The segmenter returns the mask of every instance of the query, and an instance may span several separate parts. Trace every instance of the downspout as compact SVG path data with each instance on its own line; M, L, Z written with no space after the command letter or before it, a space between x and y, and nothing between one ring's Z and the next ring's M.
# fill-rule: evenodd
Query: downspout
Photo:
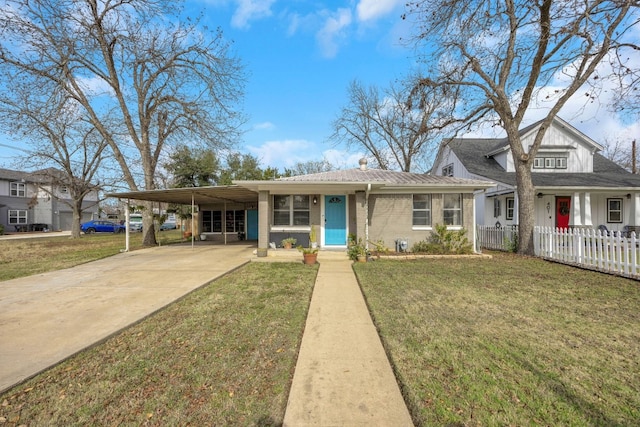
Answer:
M369 213L369 194L371 190L371 183L367 183L367 188L365 192L365 247L368 251L369 233L369 219L368 221Z
M227 207L227 203L225 200L224 205L222 222L223 228L224 244L227 245L227 238L226 219Z

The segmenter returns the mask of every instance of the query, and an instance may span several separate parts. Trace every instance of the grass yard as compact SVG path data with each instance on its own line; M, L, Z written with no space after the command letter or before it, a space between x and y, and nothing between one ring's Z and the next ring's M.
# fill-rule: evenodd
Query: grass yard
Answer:
M0 281L67 268L83 263L107 257L118 253L125 248L125 233L114 234L110 233L100 233L87 235L83 234L80 239L72 239L67 236L17 239L13 240L0 240ZM180 229L168 231L158 232L157 241L163 245L182 241ZM130 233L130 250L142 249L142 233Z
M111 339L72 358L0 396L0 424L10 426L62 425L67 426L114 425L281 426L317 268L297 263L252 263L200 289Z
M382 261L355 265L355 270L417 426L557 425L572 426L635 426L640 424L640 286L638 282L510 254L495 253L492 260L452 260Z

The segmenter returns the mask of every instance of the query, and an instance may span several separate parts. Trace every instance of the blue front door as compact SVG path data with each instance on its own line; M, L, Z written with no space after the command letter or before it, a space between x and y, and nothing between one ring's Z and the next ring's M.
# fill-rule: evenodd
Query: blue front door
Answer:
M346 196L327 195L325 198L325 227L324 231L325 235L325 245L346 245L346 240L347 236L346 229Z
M247 234L246 236L247 240L258 240L258 210L247 210Z

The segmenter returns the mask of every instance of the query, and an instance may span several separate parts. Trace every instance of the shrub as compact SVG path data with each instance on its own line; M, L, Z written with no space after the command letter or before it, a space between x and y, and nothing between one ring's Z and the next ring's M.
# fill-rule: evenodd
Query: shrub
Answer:
M515 253L518 249L518 234L514 232L511 239L505 237L504 242L504 247L506 251Z
M4 233L4 225L0 224L0 235L3 235Z
M411 252L437 254L469 254L473 252L471 243L467 240L465 229L455 230L448 230L446 225L440 225L436 224L433 232L428 241L420 241L413 245Z

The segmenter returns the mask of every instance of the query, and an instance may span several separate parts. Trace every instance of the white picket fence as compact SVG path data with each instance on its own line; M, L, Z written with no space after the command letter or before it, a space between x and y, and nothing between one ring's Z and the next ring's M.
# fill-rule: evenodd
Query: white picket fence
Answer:
M512 245L517 242L518 226L505 226L499 227L478 225L476 228L477 242L479 247L487 249L505 251L513 249Z
M604 233L599 230L587 228L581 229L555 229L551 227L542 227L536 226L534 230L534 248L536 256L568 264L577 265L587 268L639 279L640 275L640 240L636 236L635 232L631 232L629 237L622 237L621 233Z

